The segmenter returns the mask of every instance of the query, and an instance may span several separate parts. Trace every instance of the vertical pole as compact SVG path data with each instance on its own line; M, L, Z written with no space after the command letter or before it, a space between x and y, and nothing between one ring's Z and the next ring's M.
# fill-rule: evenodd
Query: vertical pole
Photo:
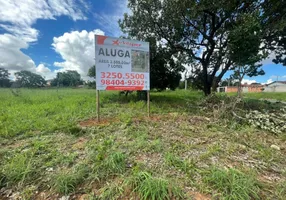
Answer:
M187 80L185 78L185 90L187 90Z
M147 94L147 107L148 117L150 117L150 92L148 89Z
M97 120L99 123L100 119L100 105L99 94L99 90L95 90L97 91L96 96L97 110Z

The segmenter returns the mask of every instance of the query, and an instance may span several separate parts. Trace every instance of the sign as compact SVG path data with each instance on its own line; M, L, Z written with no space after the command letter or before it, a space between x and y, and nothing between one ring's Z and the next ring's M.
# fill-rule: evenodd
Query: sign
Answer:
M149 42L144 42L110 37L104 36L95 35L95 43L96 77L96 84L97 90L150 90L150 79L149 48Z

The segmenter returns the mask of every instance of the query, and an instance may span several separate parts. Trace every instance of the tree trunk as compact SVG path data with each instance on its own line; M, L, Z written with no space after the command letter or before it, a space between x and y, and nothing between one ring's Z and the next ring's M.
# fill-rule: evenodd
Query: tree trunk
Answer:
M204 86L203 91L206 97L207 96L211 94L211 83L210 85L207 81L205 84L204 82Z
M242 86L241 81L242 83L242 78L239 79L238 90L238 96L241 97L242 95Z
M208 68L208 64L206 63L202 63L203 67L203 89L205 96L207 96L211 94L211 84L209 82L208 78L208 74L207 70Z

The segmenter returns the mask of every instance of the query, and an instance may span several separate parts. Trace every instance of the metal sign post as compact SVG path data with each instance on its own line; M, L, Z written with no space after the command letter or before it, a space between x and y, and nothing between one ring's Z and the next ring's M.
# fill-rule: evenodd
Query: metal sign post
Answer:
M150 90L148 90L147 93L147 107L148 117L150 117Z
M99 94L99 90L96 90L96 96L97 110L97 120L99 123L100 119L100 101Z

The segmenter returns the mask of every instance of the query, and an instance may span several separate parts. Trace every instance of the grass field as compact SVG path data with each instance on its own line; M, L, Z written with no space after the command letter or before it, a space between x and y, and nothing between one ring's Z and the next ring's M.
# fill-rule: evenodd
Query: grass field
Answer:
M136 101L135 93L128 97L119 96L117 92L100 92L101 122L96 122L96 100L95 91L86 89L34 90L23 89L13 92L7 89L0 89L0 199L58 199L66 195L73 199L187 199L285 199L286 193L286 137L284 133L276 135L238 122L219 118L220 114L216 110L202 108L199 103L205 100L201 92L169 91L159 93L151 92L151 118L147 117L146 103L142 101ZM253 96L250 98L269 98L260 96Z
M272 99L286 102L286 92L278 92L274 93L270 92L261 92L259 93L249 93L245 94L245 97L259 99Z

